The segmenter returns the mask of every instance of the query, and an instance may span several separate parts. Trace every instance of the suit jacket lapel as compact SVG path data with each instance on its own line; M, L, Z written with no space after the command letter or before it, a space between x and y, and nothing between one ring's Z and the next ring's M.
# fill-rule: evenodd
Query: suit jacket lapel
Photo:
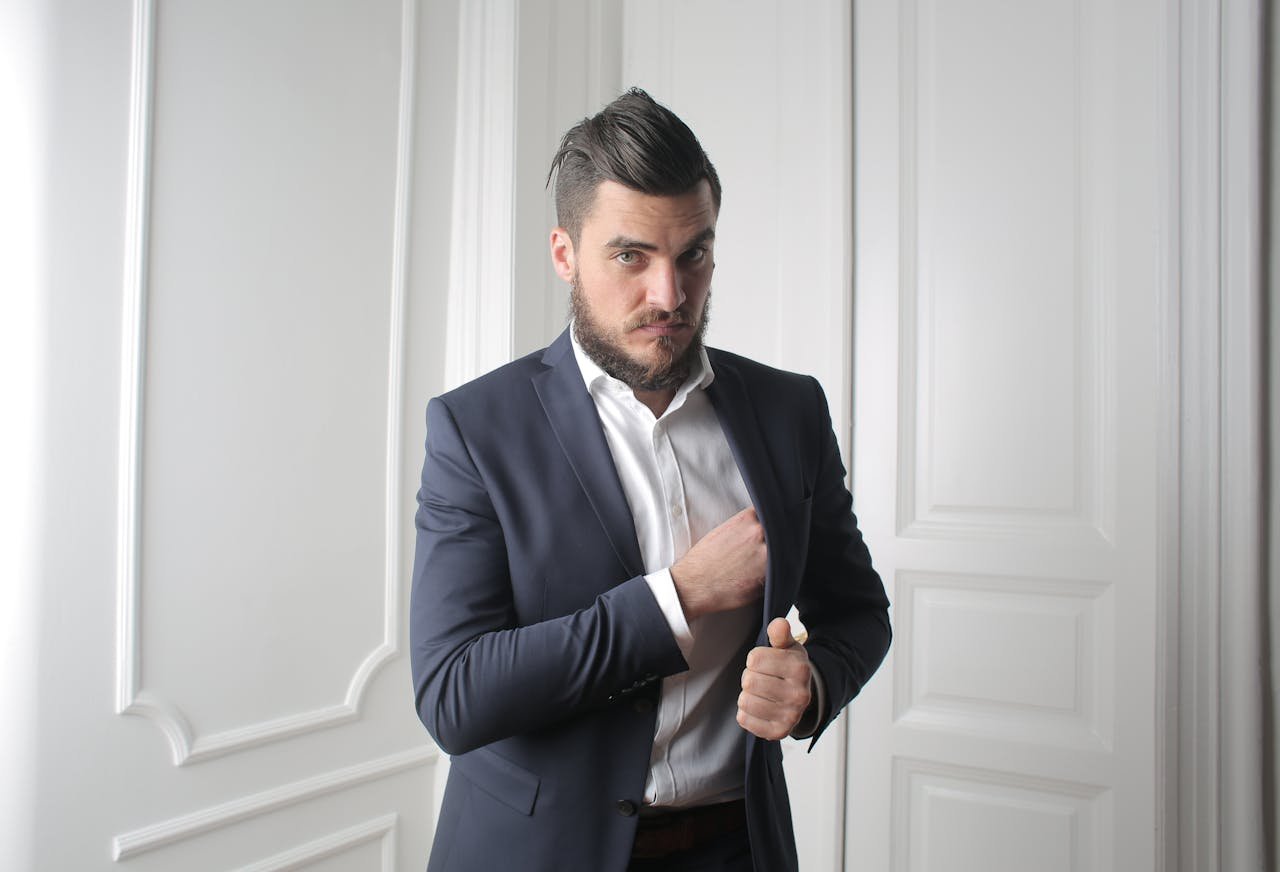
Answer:
M715 376L707 391L755 508L764 528L768 547L768 560L763 601L762 636L769 620L781 614L774 604L776 580L786 552L783 510L775 475L767 455L760 422L741 375L736 368L709 352Z
M532 381L553 430L579 482L602 525L620 561L630 576L642 575L643 566L634 523L594 403L586 389L566 330L547 350L541 362L549 368L533 377Z

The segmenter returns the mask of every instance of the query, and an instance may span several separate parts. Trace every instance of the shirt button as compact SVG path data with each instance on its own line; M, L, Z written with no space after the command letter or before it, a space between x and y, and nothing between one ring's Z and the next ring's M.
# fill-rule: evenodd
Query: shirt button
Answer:
M637 699L632 702L632 708L636 713L645 714L651 712L654 707L653 701L648 698L643 697Z
M616 808L619 814L626 817L635 816L637 809L635 803L629 800L623 799L617 801Z
M677 518L681 517L683 513L683 509L681 505L677 504L672 507L672 515Z

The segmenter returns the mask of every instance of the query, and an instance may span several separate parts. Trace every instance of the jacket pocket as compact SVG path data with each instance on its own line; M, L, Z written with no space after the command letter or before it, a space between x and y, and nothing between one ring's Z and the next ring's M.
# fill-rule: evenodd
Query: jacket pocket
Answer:
M485 748L481 748L451 758L450 765L458 769L473 784L507 806L526 816L532 814L540 784L538 776Z

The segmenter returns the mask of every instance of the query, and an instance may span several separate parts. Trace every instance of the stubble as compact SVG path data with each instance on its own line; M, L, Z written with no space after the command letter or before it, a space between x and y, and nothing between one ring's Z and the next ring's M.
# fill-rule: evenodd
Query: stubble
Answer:
M607 374L635 390L654 391L678 387L687 379L703 347L703 339L709 320L710 292L704 303L701 317L688 344L681 353L675 339L669 336L658 336L654 342L655 353L648 361L632 357L611 331L594 319L576 272L571 280L570 309L575 337L589 357ZM692 317L683 312L670 312L652 309L622 324L621 335L648 324L692 324Z

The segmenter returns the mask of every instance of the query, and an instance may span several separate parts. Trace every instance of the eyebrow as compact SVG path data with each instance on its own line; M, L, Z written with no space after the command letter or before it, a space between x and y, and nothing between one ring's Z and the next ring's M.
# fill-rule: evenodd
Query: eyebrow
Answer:
M606 248L615 249L636 249L646 251L656 251L658 247L652 243L623 236L616 236L604 243ZM715 228L707 227L695 236L684 246L685 250L715 238Z

